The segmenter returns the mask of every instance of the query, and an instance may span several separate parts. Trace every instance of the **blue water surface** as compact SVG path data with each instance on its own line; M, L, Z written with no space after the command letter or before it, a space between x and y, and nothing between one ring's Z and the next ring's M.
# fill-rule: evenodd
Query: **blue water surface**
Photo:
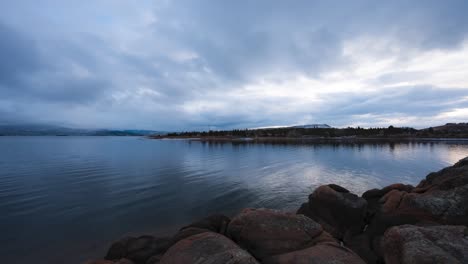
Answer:
M429 172L439 170L468 155L468 145L461 142L345 144L237 143L209 143L181 140L154 140L137 137L0 137L0 250L3 263L79 263L87 258L102 257L110 242L128 234L169 234L181 226L210 213L219 212L231 215L245 207L263 207L295 211L318 185L330 183L339 184L358 194L370 188L380 188L396 182L416 184Z

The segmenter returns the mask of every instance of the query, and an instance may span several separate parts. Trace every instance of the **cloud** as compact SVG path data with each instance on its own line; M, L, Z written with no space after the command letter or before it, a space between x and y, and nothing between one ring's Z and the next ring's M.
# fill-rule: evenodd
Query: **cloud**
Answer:
M33 43L24 36L14 30L6 25L0 23L0 34L2 41L0 41L0 87L9 86L16 86L25 75L39 69L42 66L37 52Z
M38 120L73 126L121 128L130 127L173 130L252 127L320 122L337 126L356 125L373 126L389 123L422 127L466 118L468 82L468 18L463 11L468 9L468 3L462 0L434 1L326 1L322 0L289 2L281 1L147 1L132 2L103 0L97 1L64 2L45 0L40 6L31 0L0 3L0 93L0 121L6 119L4 112L18 121Z

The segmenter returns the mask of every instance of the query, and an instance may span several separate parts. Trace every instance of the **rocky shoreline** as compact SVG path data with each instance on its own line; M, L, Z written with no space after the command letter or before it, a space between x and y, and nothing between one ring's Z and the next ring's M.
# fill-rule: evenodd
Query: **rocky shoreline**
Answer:
M297 263L301 264L318 263L350 264L371 263L468 263L468 156L452 166L430 174L416 186L400 184L394 184L381 189L372 189L360 196L350 193L347 189L333 184L321 186L314 191L296 213L290 213L267 209L245 209L231 219L223 215L212 215L181 228L173 237L155 237L147 235L138 237L127 237L113 243L103 259L89 261L85 264L220 264L263 263L276 264Z

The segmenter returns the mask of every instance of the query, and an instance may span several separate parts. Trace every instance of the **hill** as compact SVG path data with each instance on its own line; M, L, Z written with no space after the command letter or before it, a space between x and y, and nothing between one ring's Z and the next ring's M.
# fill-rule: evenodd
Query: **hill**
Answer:
M97 129L79 129L56 126L46 125L26 124L21 125L0 125L0 136L137 136L160 135L164 135L168 133L160 131L144 130L119 130Z

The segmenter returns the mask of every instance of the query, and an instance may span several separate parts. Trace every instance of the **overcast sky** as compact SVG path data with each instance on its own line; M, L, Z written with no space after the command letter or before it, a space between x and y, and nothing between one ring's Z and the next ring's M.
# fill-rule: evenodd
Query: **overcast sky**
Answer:
M169 130L238 128L317 123L326 123L333 126L406 126L423 127L452 122L468 122L468 0L340 1L202 0L184 1L102 0L82 1L48 0L0 1L0 123L42 123L87 128L131 128Z

